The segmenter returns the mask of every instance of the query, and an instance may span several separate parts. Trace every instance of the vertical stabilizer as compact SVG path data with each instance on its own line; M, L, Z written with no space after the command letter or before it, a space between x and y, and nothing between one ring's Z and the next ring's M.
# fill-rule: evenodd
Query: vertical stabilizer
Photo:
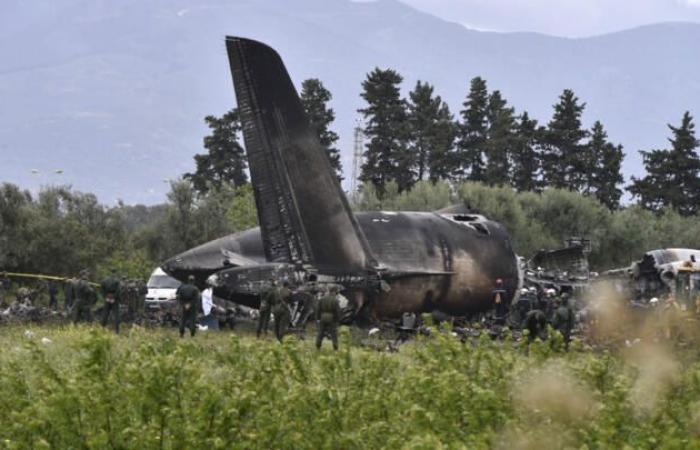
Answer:
M328 156L312 130L298 95L279 55L271 48L259 42L243 38L227 37L226 43L241 120L266 256L271 261L311 264L324 271L342 273L363 271L376 265L366 240L350 208L329 161Z

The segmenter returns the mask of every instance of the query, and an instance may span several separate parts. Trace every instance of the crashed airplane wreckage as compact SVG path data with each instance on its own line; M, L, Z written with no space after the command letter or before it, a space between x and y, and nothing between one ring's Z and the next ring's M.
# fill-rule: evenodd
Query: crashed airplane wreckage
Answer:
M632 263L629 267L607 271L601 274L601 280L608 280L613 282L620 293L638 303L647 304L651 298L673 294L678 302L686 308L695 310L700 305L696 304L700 298L700 250L690 249L661 249L646 252L640 260Z
M224 237L189 250L166 261L161 268L180 281L192 273L200 286L209 280L217 297L256 308L271 276L297 284L313 279L342 286L341 292L346 301L343 309L346 322L363 316L369 320L400 317L402 313L439 311L458 316L484 311L492 308L495 289L499 291L504 302L510 303L519 291L521 280L518 261L511 244L511 239L502 225L459 207L435 212L377 212L353 213L329 162L327 154L312 130L297 93L280 57L273 49L259 42L228 36L226 44L242 125L260 227Z

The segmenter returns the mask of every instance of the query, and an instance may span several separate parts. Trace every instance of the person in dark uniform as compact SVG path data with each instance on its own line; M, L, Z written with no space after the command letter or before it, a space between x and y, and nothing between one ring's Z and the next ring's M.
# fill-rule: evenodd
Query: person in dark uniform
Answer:
M262 293L259 310L259 317L256 336L259 338L263 332L267 335L270 317L272 309L273 298L278 295L278 291L275 277L269 279L269 287Z
M526 313L523 323L523 329L527 329L529 332L528 340L531 342L538 338L542 340L546 339L547 329L547 321L545 313L540 309L536 308L531 310Z
M282 288L278 290L277 295L273 296L272 313L274 314L275 322L275 334L277 339L281 342L287 330L291 317L289 306L292 294L290 288L289 282L285 281Z
M76 280L73 278L66 278L63 285L64 297L64 310L69 310L73 306L75 295L75 288Z
M3 272L0 276L0 306L5 306L5 300L11 288L11 282L9 277L8 277L6 272Z
M554 303L555 307L552 318L552 324L553 328L560 332L563 336L566 348L568 349L569 343L571 339L571 335L574 325L574 314L572 309L569 304L570 297L568 293L563 293L560 298L556 298Z
M340 320L340 305L337 298L339 290L337 286L332 286L326 295L323 296L319 302L316 312L317 328L316 347L320 350L324 337L329 336L332 342L334 350L338 350L338 343L337 332Z
M90 284L88 280L90 274L88 270L84 269L80 274L80 278L76 283L74 291L75 295L74 314L74 323L83 322L89 322L91 319L91 309L97 300L97 295L95 289Z
M498 278L496 281L495 286L493 290L493 298L495 314L495 323L498 325L504 325L506 321L509 306L504 300L506 292L503 283L502 279Z
M190 333L193 338L196 332L196 324L197 310L198 306L201 302L201 294L199 289L194 285L195 279L194 275L189 275L187 282L179 287L176 293L176 297L181 307L181 319L179 329L180 337L184 337L185 330L186 326L190 329Z
M47 287L50 299L49 300L49 308L56 310L58 306L58 301L57 297L58 293L58 288L57 283L53 280L48 280Z
M115 329L116 333L119 333L120 321L120 309L121 297L120 299L121 288L116 271L116 269L113 269L110 276L104 279L101 284L102 292L105 300L102 321L102 326L106 327L110 316L113 312L115 323Z

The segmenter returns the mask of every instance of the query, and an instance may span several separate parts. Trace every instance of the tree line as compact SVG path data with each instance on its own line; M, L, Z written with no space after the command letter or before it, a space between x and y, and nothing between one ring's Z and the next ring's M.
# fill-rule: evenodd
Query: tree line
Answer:
M596 120L589 130L583 127L582 119L586 106L569 88L563 91L554 105L551 119L543 126L526 111L517 113L498 90L489 91L486 80L480 77L473 78L457 119L431 84L419 80L405 99L401 94L402 75L393 70L376 68L363 80L361 96L367 104L357 111L364 117L366 142L360 180L373 186L381 197L389 181L394 181L400 192L409 190L419 181L480 182L490 186L507 186L518 192L541 192L548 188L564 189L594 197L611 210L620 209L624 178L620 169L625 155L621 144L611 143L604 125ZM669 207L686 216L697 214L700 205L700 160L693 116L686 111L678 126L668 125L671 134L668 148L641 151L646 174L641 177L633 177L626 189L642 208L657 212ZM247 183L245 152L240 143L240 120L235 109L220 117L208 116L205 120L213 132L203 140L207 153L195 155L196 171L185 175L202 194L224 182L237 186ZM337 147L338 136L331 128L336 113L329 106L332 95L319 79L308 79L302 83L300 96L303 107L338 177L342 181L340 153Z
M589 130L583 127L582 118L586 105L569 88L563 91L554 105L552 116L546 125L541 125L525 111L517 113L498 90L489 91L486 80L480 77L473 78L457 119L430 83L418 81L406 100L401 95L402 76L394 70L375 68L363 82L361 95L367 105L359 110L366 122L365 133L368 139L360 179L374 186L381 196L389 180L395 181L400 191L410 190L415 183L423 180L461 182L467 181L480 182L490 186L508 186L518 192L540 192L547 188L565 189L593 197L612 210L619 209L624 178L620 170L624 155L622 145L610 142L604 126L597 120ZM700 161L692 116L686 111L679 126L670 126L669 148L641 151L647 175L633 179L627 189L643 208L655 211L670 207L685 215L693 215L698 211L700 200Z

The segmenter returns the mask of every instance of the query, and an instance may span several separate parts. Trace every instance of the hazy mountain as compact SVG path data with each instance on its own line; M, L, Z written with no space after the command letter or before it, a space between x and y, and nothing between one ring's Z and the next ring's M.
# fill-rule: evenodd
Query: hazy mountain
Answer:
M637 150L666 145L666 122L678 123L685 109L700 115L700 25L680 23L662 24L591 38L573 40L528 33L505 34L473 31L417 11L394 0L357 3L345 0L61 0L5 0L0 18L0 136L0 179L29 187L58 182L72 183L78 189L97 192L102 201L159 202L168 187L163 178L174 178L193 168L192 155L201 150L205 114L221 114L235 105L223 38L226 34L257 38L279 50L297 84L307 77L320 77L335 96L333 104L338 116L335 129L340 134L347 179L350 174L353 124L360 106L360 82L374 66L397 68L405 77L406 91L419 79L430 81L457 113L467 91L470 77L484 75L492 89L499 89L519 111L526 109L543 123L549 120L552 105L563 88L572 88L588 105L584 119L588 125L598 118L607 126L612 140L624 144L628 156L624 168L628 175L641 172Z

